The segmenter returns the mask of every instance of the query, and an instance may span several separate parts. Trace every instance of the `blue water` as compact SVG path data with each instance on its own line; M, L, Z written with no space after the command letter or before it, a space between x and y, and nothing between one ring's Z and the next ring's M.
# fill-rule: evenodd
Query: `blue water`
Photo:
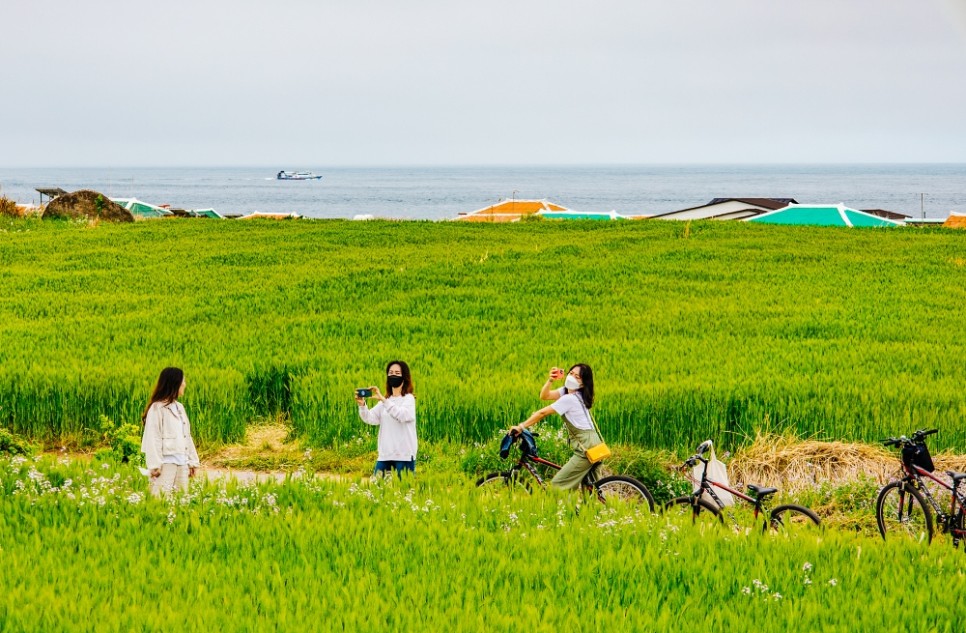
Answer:
M40 202L35 187L60 187L66 190L93 189L112 197L135 197L147 202L181 208L214 208L224 214L244 214L252 212L292 212L316 218L350 218L358 214L410 219L442 219L483 208L502 199L547 199L578 211L610 211L638 215L656 214L703 204L716 197L765 197L794 198L801 203L843 203L854 208L892 210L920 218L922 202L926 217L946 217L949 211L966 212L966 164L874 165L687 165L507 167L307 167L299 164L257 168L0 168L0 193L19 202ZM325 177L319 181L276 181L273 175L280 169L310 170Z

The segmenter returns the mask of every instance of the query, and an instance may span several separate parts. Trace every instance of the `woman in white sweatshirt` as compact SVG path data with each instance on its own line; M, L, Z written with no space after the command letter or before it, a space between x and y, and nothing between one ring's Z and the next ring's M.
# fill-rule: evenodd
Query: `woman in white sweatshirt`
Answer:
M142 417L144 428L141 449L144 453L151 480L150 491L155 496L176 490L187 491L189 477L193 477L200 463L191 434L190 422L183 406L177 399L183 395L186 385L183 372L180 368L169 367L162 370L149 402Z
M414 472L417 449L415 398L413 394L413 385L409 367L404 361L394 360L386 366L386 396L375 386L370 387L373 398L380 402L373 408L369 409L364 398L356 394L360 418L367 424L379 426L378 439L378 455L374 474L384 474L394 470L400 475L403 470Z

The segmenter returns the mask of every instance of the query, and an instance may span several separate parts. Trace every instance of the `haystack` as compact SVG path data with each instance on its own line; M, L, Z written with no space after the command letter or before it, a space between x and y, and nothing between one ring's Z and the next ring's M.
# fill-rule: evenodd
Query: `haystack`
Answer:
M811 490L824 484L839 486L863 480L871 480L881 485L900 477L899 451L878 445L832 441L805 440L789 435L759 434L749 446L739 449L728 463L729 479L740 486L754 484L777 487L784 492ZM945 452L932 455L937 474L952 470L960 472L966 471L966 456Z
M792 436L774 435L758 435L750 445L738 451L728 465L730 479L736 483L775 486L786 492L810 489L822 484L840 485L868 477L883 484L899 471L897 455L879 446L857 443L804 440Z
M71 193L59 196L50 202L45 209L43 215L43 219L94 219L110 222L134 222L134 216L128 211L119 205L111 201L107 196L91 190L80 190Z

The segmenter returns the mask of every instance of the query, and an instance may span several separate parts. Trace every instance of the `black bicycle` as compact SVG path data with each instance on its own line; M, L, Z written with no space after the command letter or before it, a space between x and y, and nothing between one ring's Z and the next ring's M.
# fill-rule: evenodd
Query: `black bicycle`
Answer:
M881 442L888 447L900 447L901 478L888 484L881 489L876 500L876 517L880 533L885 540L888 536L930 543L934 534L934 518L941 532L950 534L955 548L966 535L966 494L959 492L960 485L966 478L966 473L946 471L949 481L944 481L933 474L935 469L924 438L937 433L937 429L915 431L910 438L905 436L889 438ZM950 492L950 503L946 512L935 498L926 483L931 482Z
M711 448L711 441L706 441L697 447L696 453L687 459L682 466L682 470L687 472L687 477L698 488L693 494L674 498L665 504L665 513L689 514L695 523L704 518L719 525L724 522L723 510L727 507L714 488L723 490L753 506L755 522L766 513L765 504L769 497L777 493L778 489L753 485L747 485L750 495L746 495L733 488L708 478L708 465L710 461L703 456ZM813 530L821 525L821 520L815 512L806 507L793 504L784 504L776 507L767 514L768 520L764 522L762 532L793 532L802 529ZM695 478L689 471L700 463L704 465L700 479ZM740 526L733 513L728 513L736 528Z
M518 488L529 491L530 485L524 473L529 473L543 489L548 484L535 466L539 465L557 471L561 466L538 456L538 451L535 440L538 435L525 430L517 436L509 434L505 436L501 448L501 457L505 459L509 456L510 450L513 446L519 444L519 459L509 470L489 474L477 480L477 486L488 489ZM589 492L594 492L599 500L605 503L612 499L617 499L630 503L646 504L648 509L653 513L655 506L653 496L643 483L632 477L623 475L615 475L599 477L601 463L596 463L582 481L582 489Z

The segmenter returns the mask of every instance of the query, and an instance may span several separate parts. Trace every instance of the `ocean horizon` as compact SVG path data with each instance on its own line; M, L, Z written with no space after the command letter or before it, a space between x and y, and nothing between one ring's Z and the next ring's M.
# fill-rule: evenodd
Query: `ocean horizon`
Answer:
M136 198L149 203L187 209L213 208L225 215L240 215L258 211L266 213L294 213L313 218L351 218L357 215L404 219L434 220L453 218L507 199L545 199L577 211L616 212L629 215L654 215L704 204L717 197L795 198L799 203L826 204L842 203L856 209L884 209L915 217L944 218L952 211L966 214L966 163L877 164L724 164L489 166L400 166L366 167L284 165L279 167L88 167L0 168L0 194L21 203L40 203L37 188L59 187L66 190L92 189L114 198ZM274 177L279 170L312 172L322 176L322 180L280 181Z

